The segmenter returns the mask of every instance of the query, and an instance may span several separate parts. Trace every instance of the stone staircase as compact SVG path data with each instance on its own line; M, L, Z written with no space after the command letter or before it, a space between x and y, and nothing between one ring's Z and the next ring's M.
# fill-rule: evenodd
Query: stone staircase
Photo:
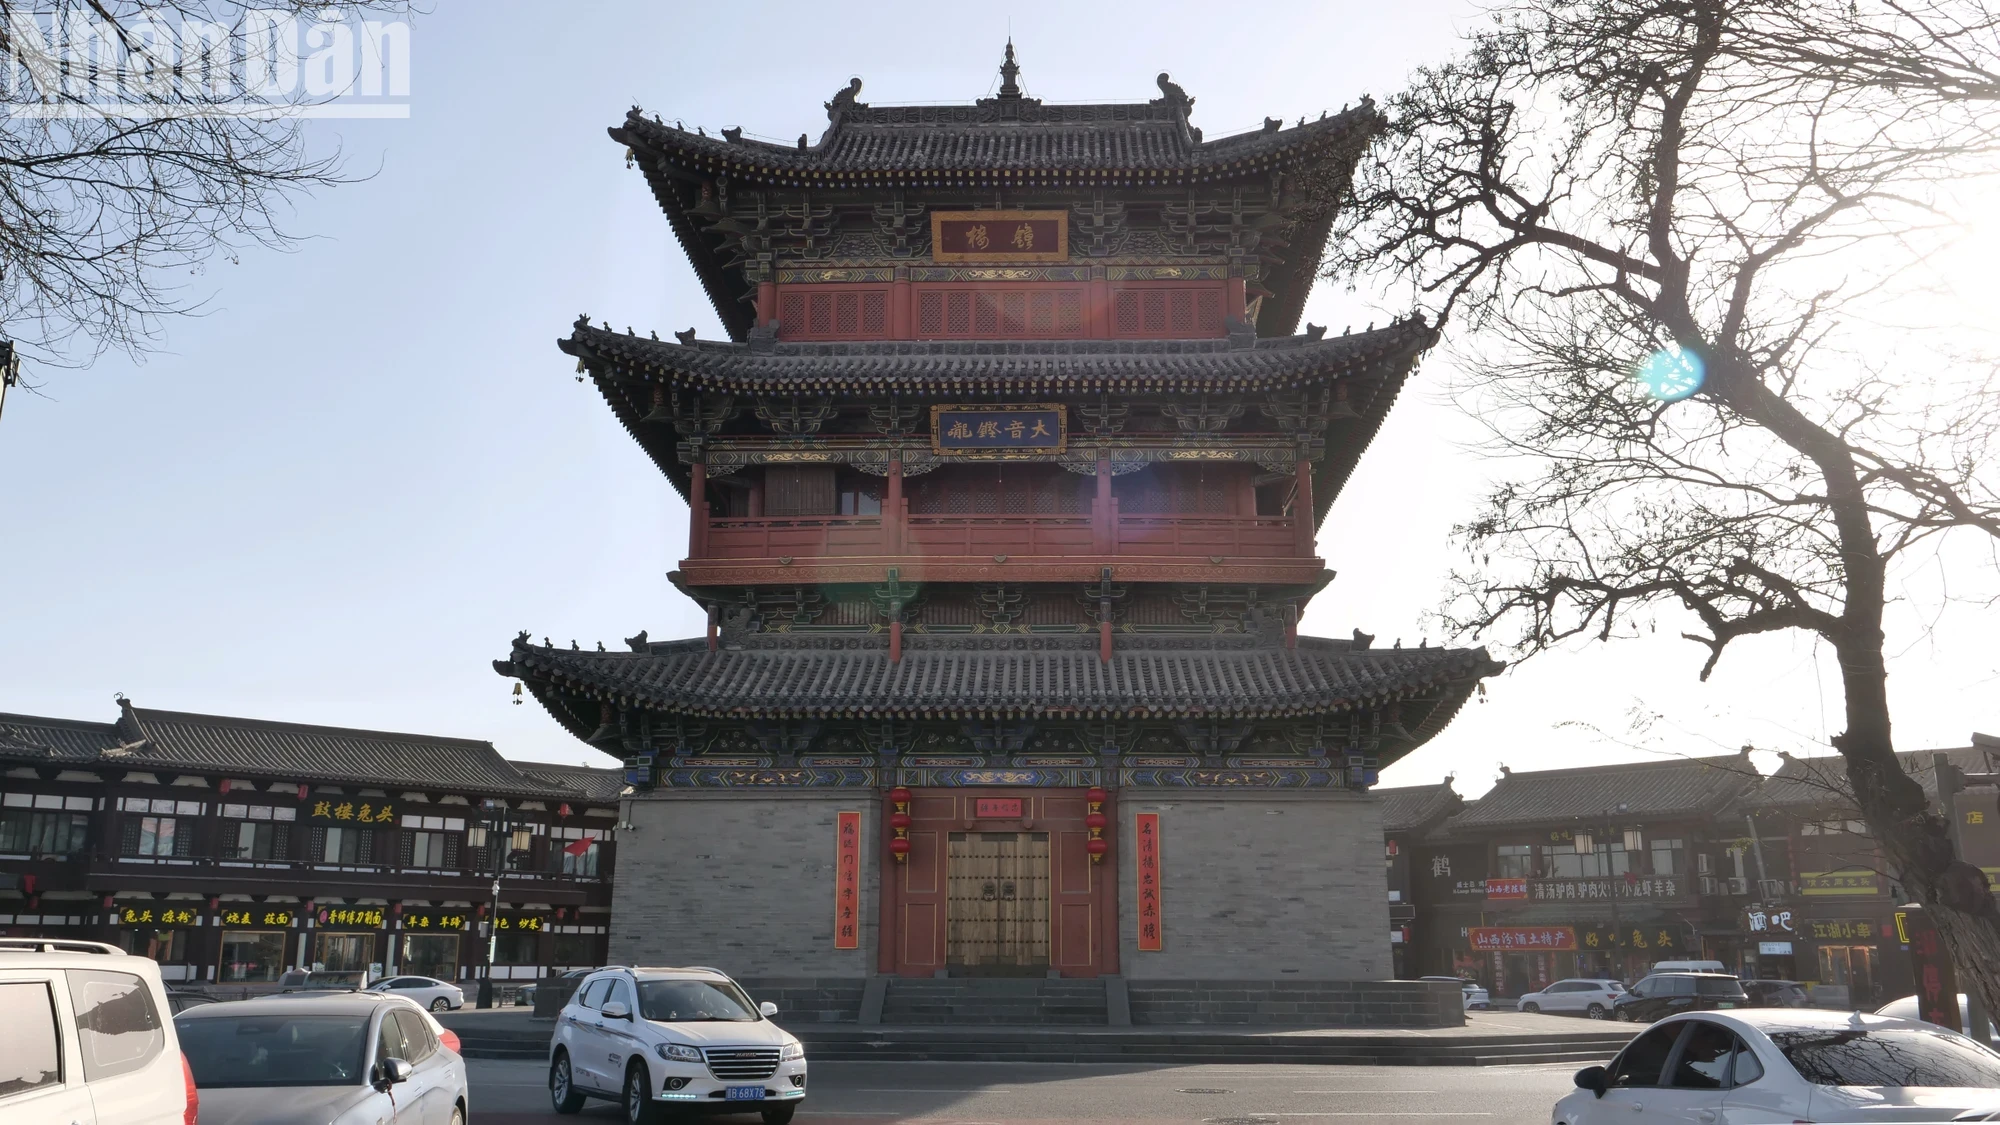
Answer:
M894 979L888 982L880 1023L891 1026L934 1025L1017 1025L1024 1026L1079 1025L1104 1026L1108 1020L1104 981L1093 979L1066 979L971 977L964 978Z

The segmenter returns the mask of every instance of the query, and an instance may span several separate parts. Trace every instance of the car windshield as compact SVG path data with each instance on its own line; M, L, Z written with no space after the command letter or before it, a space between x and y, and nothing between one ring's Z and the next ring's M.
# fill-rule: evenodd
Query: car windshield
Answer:
M1875 1028L1771 1033L1771 1039L1805 1080L1818 1085L1880 1087L2000 1087L2000 1057L1951 1032L1910 1028Z
M1697 994L1703 996L1730 998L1740 998L1746 996L1739 981L1726 978L1697 978Z
M198 1088L314 1086L352 1085L362 1083L367 1016L360 1014L248 1015L177 1020L175 1027Z
M640 1014L649 1021L676 1022L720 1021L735 1022L754 1022L761 1018L747 997L733 983L690 980L663 980L638 983Z

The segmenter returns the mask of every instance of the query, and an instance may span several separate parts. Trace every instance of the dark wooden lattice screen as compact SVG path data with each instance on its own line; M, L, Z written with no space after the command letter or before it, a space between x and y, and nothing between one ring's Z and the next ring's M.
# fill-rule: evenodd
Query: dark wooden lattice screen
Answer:
M774 467L765 470L765 515L774 516L834 515L837 510L834 467L828 466Z

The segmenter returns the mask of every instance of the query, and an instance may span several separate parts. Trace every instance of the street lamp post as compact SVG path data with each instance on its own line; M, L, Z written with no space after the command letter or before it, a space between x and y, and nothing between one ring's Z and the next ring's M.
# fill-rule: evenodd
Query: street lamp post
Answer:
M476 1005L480 1010L494 1007L493 969L497 951L497 926L501 892L501 878L511 846L514 825L505 801L488 798L482 805L487 815L480 824L485 835L486 849L491 858L490 908L483 924L483 943L484 966L478 990Z

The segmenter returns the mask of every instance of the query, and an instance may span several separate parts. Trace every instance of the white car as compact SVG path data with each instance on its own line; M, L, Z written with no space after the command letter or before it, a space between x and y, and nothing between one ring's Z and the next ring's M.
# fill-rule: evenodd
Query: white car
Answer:
M1474 981L1452 976L1436 975L1419 977L1419 980L1457 983L1461 988L1463 1010L1488 1010L1491 1005L1490 996L1487 989Z
M1922 1019L1917 996L1911 995L1890 1002L1875 1010L1878 1015L1915 1020ZM1960 1026L1967 1026L1971 1023L1967 994L1960 992L1957 997ZM2000 1024L1988 1019L1989 1044L2000 1050Z
M1589 1067L1575 1074L1577 1088L1554 1106L1551 1125L1782 1125L1789 1122L1831 1123L1975 1120L2000 1111L2000 1055L1967 1038L1931 1024L1867 1014L1800 1009L1751 1009L1678 1014L1665 1018L1629 1042L1608 1067Z
M1517 1001L1517 1010L1524 1012L1577 1013L1592 1019L1607 1019L1616 997L1626 991L1621 983L1615 980L1591 978L1573 978L1555 982L1540 991L1524 995Z
M768 1002L757 1006L729 976L712 968L613 968L597 971L586 978L558 1017L551 1043L549 1086L554 1109L561 1114L577 1114L589 1096L619 1101L629 1125L645 1125L672 1107L712 1106L738 1112L761 1112L765 1125L786 1125L806 1094L807 1067L800 1041L771 1022L777 1006Z
M157 963L102 943L46 939L0 938L0 1120L10 1125L194 1125L200 1100L169 1013L169 1005Z
M467 1073L455 1037L443 1032L424 1008L390 994L321 992L269 996L190 1009L174 1019L194 1081L201 1094L201 1125L466 1125L470 1115Z
M368 991L385 992L405 998L433 1012L459 1009L465 1005L465 995L459 987L449 982L424 976L402 975L383 979L370 986Z

